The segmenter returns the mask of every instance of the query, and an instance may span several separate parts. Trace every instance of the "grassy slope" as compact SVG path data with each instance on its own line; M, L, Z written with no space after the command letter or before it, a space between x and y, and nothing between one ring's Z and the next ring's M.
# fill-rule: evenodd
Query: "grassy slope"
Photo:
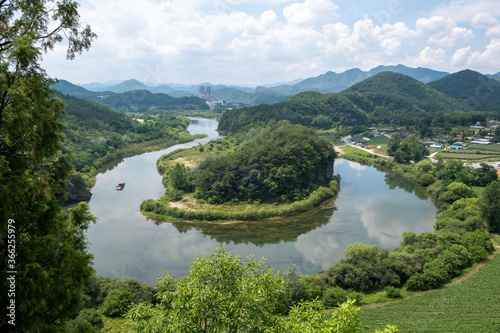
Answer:
M496 255L492 260L469 278L461 283L452 285L448 287L428 292L380 307L362 309L360 313L362 332L368 332L385 327L387 323L396 324L400 332L500 332L500 283L498 279L500 271L500 255Z

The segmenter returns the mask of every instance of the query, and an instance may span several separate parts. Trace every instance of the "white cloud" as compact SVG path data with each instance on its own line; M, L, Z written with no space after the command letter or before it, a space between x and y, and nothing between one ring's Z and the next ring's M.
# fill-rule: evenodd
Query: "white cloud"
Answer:
M469 64L474 67L485 72L489 72L491 68L497 68L498 72L498 59L500 59L500 39L492 39L490 43L486 47L486 48L483 52L475 51L470 56Z
M333 4L333 2L329 0L306 0L303 2L297 2L284 8L283 14L288 23L292 24L312 26L310 25L324 24L333 18L337 17L338 6Z
M450 48L465 43L469 43L473 40L475 36L472 30L464 28L458 27L454 27L446 36L440 37L431 36L428 41L433 44L443 47Z
M489 38L500 38L500 25L498 25L487 29L485 36Z
M432 11L432 15L449 17L458 22L471 22L478 13L488 13L492 16L496 17L500 17L500 8L498 0L454 0L450 1L443 1Z
M429 18L421 18L417 20L416 24L416 28L417 32L423 35L444 35L456 27L456 23L450 18L446 18L442 16L434 16Z
M472 51L470 46L463 48L457 50L452 57L451 62L453 66L460 68L465 68L468 64Z
M488 28L499 24L499 21L494 17L491 14L484 12L475 15L471 22L472 25L477 28Z
M495 49L491 39L500 38L500 25L495 11L488 7L469 13L467 23L455 15L456 5L470 10L476 7L472 1L455 1L426 14L424 8L419 19L405 20L405 6L401 6L397 18L399 22L377 21L370 14L379 10L371 6L355 20L348 16L353 9L345 1L319 0L214 0L170 1L146 0L142 2L132 1L87 0L81 3L80 13L83 21L90 24L99 36L89 52L68 63L61 64L65 56L62 46L44 59L50 75L79 82L119 80L131 78L161 82L196 83L210 81L218 83L249 84L262 84L318 75L330 70L340 71L355 67L366 70L376 66L402 63L411 66L416 64L451 71L454 64L470 63L464 60L463 50L470 48L468 59L488 59L489 72L498 72L498 64L489 60L488 53ZM492 4L488 1L479 0L484 4ZM469 64L479 65L479 60Z
M443 63L445 59L445 50L441 48L435 49L433 49L428 46L423 50L421 51L417 61L420 65L429 66L429 65L436 66L437 66Z

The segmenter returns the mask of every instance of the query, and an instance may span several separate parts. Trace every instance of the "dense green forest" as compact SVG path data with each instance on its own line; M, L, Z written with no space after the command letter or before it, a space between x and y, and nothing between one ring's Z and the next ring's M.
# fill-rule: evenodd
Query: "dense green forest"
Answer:
M429 86L445 94L463 101L467 103L472 110L500 112L500 82L489 78L477 72L470 70L464 70L459 72L449 75L439 80L435 81L429 83Z
M294 201L301 197L308 195L312 185L318 182L328 182L333 172L333 162L336 155L333 149L326 140L318 138L314 131L299 125L292 125L288 123L279 123L274 126L254 129L245 134L245 138L238 146L235 152L221 157L211 157L201 162L193 171L193 184L196 192L195 197L217 203L225 202L233 200L266 202L279 200L283 202ZM176 178L171 177L171 182Z
M375 125L380 124L393 125L397 124L401 126L420 124L424 119L429 119L429 125L439 112L446 115L450 112L470 111L470 107L463 102L443 94L423 83L404 75L391 72L383 72L356 84L344 91L336 94L323 94L316 92L306 92L298 94L283 102L271 105L261 105L248 108L229 110L220 118L219 130L229 133L256 124L264 124L271 120L288 120L294 123L321 129L327 129L338 126Z
M189 123L189 119L172 114L165 114L158 112L148 112L140 115L140 121L134 119L129 115L118 112L101 102L64 95L56 91L55 96L64 102L67 106L66 110L67 116L64 120L65 129L64 130L65 138L61 154L71 156L71 161L74 171L70 176L67 189L69 201L88 200L95 175L123 158L136 153L168 146L180 142L192 141L195 137L188 134L185 130Z

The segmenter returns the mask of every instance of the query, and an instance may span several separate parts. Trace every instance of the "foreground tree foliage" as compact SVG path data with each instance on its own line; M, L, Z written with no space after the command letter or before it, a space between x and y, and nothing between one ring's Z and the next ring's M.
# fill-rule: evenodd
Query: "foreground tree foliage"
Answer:
M196 258L192 264L189 275L182 279L175 282L171 275L164 275L159 281L157 285L159 292L157 296L160 300L159 305L141 304L136 306L129 311L127 316L134 324L135 329L140 332L262 332L277 324L277 316L285 311L285 286L281 278L273 273L270 268L263 268L263 260L256 260L252 258L244 262L221 248L206 257Z
M192 263L189 275L182 279L175 281L171 275L164 275L157 284L159 291L157 297L161 302L155 305L142 303L132 307L126 315L133 325L134 331L141 332L301 332L353 332L359 332L358 310L352 301L341 305L336 309L331 317L327 318L323 305L318 300L302 302L292 307L289 316L285 316L287 306L286 284L283 279L269 268L263 266L264 261L251 258L244 262L237 256L233 256L221 247L206 257L199 257ZM383 332L396 332L396 326L388 326Z
M53 98L49 87L53 82L38 65L42 54L50 50L66 36L69 43L67 56L70 60L78 53L89 48L92 39L96 37L89 28L80 25L76 2L71 0L57 1L13 1L0 1L0 209L1 233L0 243L2 258L11 259L1 261L2 276L15 274L15 296L7 298L8 290L12 291L12 285L4 278L2 282L0 320L0 328L18 331L58 331L69 316L73 315L80 304L84 282L92 274L91 256L87 251L84 232L94 219L89 212L86 204L80 204L69 213L62 210L58 204L71 168L67 158L58 154L61 150L64 104ZM15 300L15 319L7 308ZM8 228L15 231L8 237Z

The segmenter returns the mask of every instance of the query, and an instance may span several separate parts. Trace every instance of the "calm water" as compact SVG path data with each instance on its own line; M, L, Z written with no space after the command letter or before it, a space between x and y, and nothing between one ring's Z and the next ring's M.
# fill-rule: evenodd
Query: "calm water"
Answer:
M156 169L156 161L161 155L179 148L194 146L205 143L217 137L217 121L195 118L188 129L192 134L207 133L208 138L158 151L128 158L111 170L99 175L89 206L99 221L90 227L88 234L90 252L94 255L94 266L98 275L113 277L132 277L143 282L154 283L165 270L176 276L187 275L190 264L196 256L203 256L216 249L221 244L233 254L239 254L243 259L252 254L257 258L267 258L266 264L278 270L285 270L294 263L300 273L313 273L329 267L341 258L348 245L359 242L390 249L399 245L402 232L412 230L418 233L431 230L435 221L436 209L426 194L400 178L380 172L375 169L342 159L336 160L335 173L340 173L342 177L340 194L336 199L325 203L323 207L290 218L260 222L219 225L178 223L157 223L142 216L138 207L143 199L158 198L165 192ZM115 191L114 187L121 179L127 183L124 191Z

